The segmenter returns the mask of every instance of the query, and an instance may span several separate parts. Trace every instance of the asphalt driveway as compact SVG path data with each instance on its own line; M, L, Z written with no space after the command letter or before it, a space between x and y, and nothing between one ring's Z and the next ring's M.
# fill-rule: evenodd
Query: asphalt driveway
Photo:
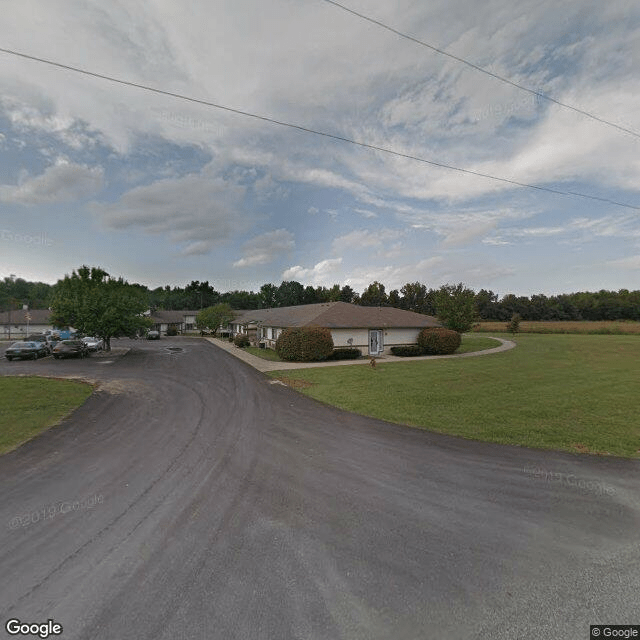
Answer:
M125 355L83 360L0 363L0 376L18 373L78 377L98 381L101 387L69 420L0 459L0 608L3 620L61 623L64 640L359 639L588 639L590 623L640 623L640 464L636 461L578 456L472 442L390 424L329 408L272 382L246 364L200 339L114 342L114 347L132 347Z

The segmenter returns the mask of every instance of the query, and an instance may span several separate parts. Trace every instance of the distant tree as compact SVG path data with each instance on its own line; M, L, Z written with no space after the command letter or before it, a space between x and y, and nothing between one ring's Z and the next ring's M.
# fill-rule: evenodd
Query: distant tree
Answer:
M363 306L382 306L388 304L388 299L386 294L384 285L377 281L373 281L361 295L359 304Z
M425 285L419 282L407 283L400 290L401 297L400 302L401 308L415 312L430 315L435 315L435 291L427 288Z
M148 306L147 296L137 287L131 285L121 278L114 279L102 268L83 266L55 284L53 292L51 318L54 325L60 327L71 326L86 335L94 335L104 340L106 350L110 350L110 341L112 337L130 336L135 334L141 329L151 327L151 320L143 315Z
M436 292L436 308L437 316L447 328L463 333L469 331L473 325L476 317L475 302L475 293L470 289L465 287L462 282L456 285L444 285Z
M389 292L388 299L388 303L390 307L400 308L401 302L400 296L398 290L396 289Z
M219 303L215 305L201 310L196 317L196 324L199 329L210 329L215 337L217 330L221 327L225 327L234 319L235 315L234 311L228 303Z
M340 291L339 301L347 303L355 303L357 297L357 293L348 285L344 285Z
M260 294L260 308L273 308L278 306L278 287L270 283L266 283L261 286L259 296Z
M339 284L334 284L327 292L327 297L326 302L335 302L341 300L341 292Z
M302 284L296 281L283 281L278 288L277 295L277 306L281 307L294 306L304 304L304 288Z
M476 311L480 319L485 320L496 320L498 311L498 295L490 290L481 289L480 291L476 293L475 298Z

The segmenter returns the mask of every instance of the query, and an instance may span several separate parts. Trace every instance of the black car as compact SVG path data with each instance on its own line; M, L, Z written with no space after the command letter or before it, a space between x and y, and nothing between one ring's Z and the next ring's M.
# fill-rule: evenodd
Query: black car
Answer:
M83 358L89 355L89 351L87 345L81 340L63 340L56 344L53 350L53 355L55 359L71 357L78 357Z
M13 343L5 352L5 357L10 361L15 358L26 359L37 359L48 355L48 349L43 343L27 341Z

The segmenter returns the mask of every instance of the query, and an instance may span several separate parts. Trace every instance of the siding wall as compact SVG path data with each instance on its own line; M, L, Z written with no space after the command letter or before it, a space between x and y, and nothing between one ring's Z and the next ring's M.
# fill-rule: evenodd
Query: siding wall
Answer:
M369 329L331 329L332 336L335 347L351 347L361 349L363 355L367 355L369 346ZM383 353L390 354L390 347L394 346L416 344L420 329L410 328L394 328L384 330L383 341L384 350ZM275 341L283 329L263 326L258 336L260 340L260 335L264 336L262 340L268 348L275 349ZM273 337L269 338L270 332Z

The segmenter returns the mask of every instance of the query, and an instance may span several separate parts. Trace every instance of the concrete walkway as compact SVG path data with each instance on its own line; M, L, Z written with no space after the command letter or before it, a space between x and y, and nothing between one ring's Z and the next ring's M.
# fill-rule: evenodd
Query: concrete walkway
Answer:
M224 350L262 372L309 368L354 365L368 365L370 361L368 357L352 360L347 360L323 362L308 362L302 363L269 361L253 355L239 348L227 341L213 338L204 338L214 345ZM390 355L376 357L376 363L400 362L449 358L461 358L478 356L510 350L516 346L515 342L494 337L486 336L501 342L500 346L480 351L458 354L434 356L401 357Z

